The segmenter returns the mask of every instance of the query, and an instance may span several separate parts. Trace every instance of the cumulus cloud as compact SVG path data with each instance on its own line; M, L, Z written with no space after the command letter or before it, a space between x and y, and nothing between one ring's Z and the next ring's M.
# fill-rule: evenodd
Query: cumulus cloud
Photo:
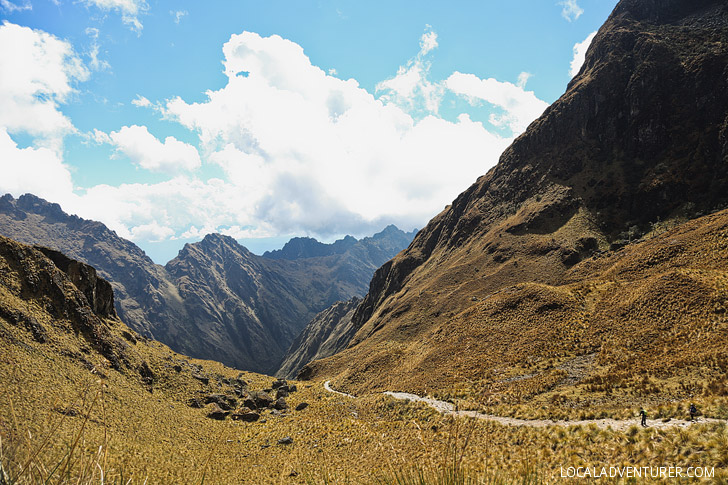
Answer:
M0 194L10 193L17 197L25 193L30 192L54 202L67 203L70 199L73 187L70 170L63 163L57 151L45 147L33 148L35 147L19 148L9 135L5 128L0 127L0 179Z
M562 15L567 21L572 22L578 19L584 12L582 8L578 5L577 0L563 0L558 3L562 8Z
M59 110L59 105L67 101L74 91L73 83L87 79L89 74L70 44L47 33L16 25L5 21L0 27L0 45L13 47L0 50L0 118L0 127L4 127L9 134L26 133L36 138L36 144L60 151L63 136L74 131L73 123Z
M193 170L201 165L199 153L195 147L169 136L162 142L149 132L146 126L131 125L122 127L119 131L108 133L108 135L95 129L93 137L97 142L110 144L114 146L118 154L122 154L129 158L132 162L142 168L152 171L171 173Z
M312 64L299 45L277 36L266 37L250 32L232 36L224 47L224 66L228 81L222 89L208 92L206 101L190 104L177 97L166 103L166 116L197 132L210 161L222 167L229 183L241 188L242 200L241 211L247 211L251 219L234 219L233 223L243 227L251 221L264 221L277 232L309 232L323 234L357 232L385 221L394 221L409 227L422 224L495 163L499 154L511 140L486 131L483 125L463 116L453 123L430 114L418 121L390 98L383 96L378 99L360 87L356 81L335 78ZM435 37L425 35L422 49L432 48Z
M416 57L410 60L406 65L399 68L395 77L388 79L377 84L376 91L384 102L396 104L410 113L423 115L432 114L437 115L443 92L442 86L429 80L429 74L431 63L426 56L438 46L437 34L429 29L420 37L420 50Z
M149 8L145 0L84 0L84 3L89 6L94 6L104 11L116 11L121 14L122 22L138 33L141 33L143 26L139 20L139 16L146 12Z
M0 181L0 190L32 192L62 204L66 211L104 222L122 237L145 241L199 237L214 231L240 237L260 237L294 233L321 236L370 233L391 222L405 228L420 227L492 166L513 137L497 134L464 113L450 121L437 115L437 99L414 93L423 108L421 112L393 97L394 87L383 87L377 96L365 91L354 79L342 80L313 65L300 46L279 36L263 37L249 31L232 37L223 47L226 84L220 89L208 91L204 100L190 103L177 96L158 105L139 95L131 102L138 107L153 107L167 118L195 132L200 140L199 149L170 136L160 141L144 126L125 126L109 133L96 130L89 137L110 146L142 168L170 173L169 179L158 183L99 185L74 193L70 173L57 152L36 147L21 149L0 131L1 161L27 159L32 171L52 174L54 182L33 184L21 174ZM446 82L431 82L427 77L427 68L422 67L420 84L441 91L450 89L475 103L490 102L503 113L494 122L521 129L546 106L525 89L528 75L519 75L519 86L455 72ZM427 30L420 40L420 49L411 66L436 50L437 35ZM190 173L204 162L220 167L222 178L200 179L198 171ZM69 97L72 77L66 76ZM76 79L88 74L78 68Z
M134 106L141 107L150 107L152 104L149 99L143 96L137 94L136 98L131 101L131 102Z
M585 60L586 53L597 32L595 31L588 35L584 41L576 43L573 47L573 56L572 60L570 64L570 69L569 73L572 78L579 72Z
M527 78L523 78L523 72L519 77L519 83L523 83L523 87L507 82L502 82L492 78L481 79L474 75L455 72L446 81L447 88L453 92L466 98L470 103L474 105L482 101L489 103L501 109L503 113L491 115L490 122L499 127L507 127L515 134L522 133L529 123L542 114L548 104L535 96L534 92L524 90Z

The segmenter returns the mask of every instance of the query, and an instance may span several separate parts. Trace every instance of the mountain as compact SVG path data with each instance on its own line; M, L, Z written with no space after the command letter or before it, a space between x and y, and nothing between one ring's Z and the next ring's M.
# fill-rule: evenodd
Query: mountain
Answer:
M175 350L194 357L214 359L242 369L275 372L288 347L313 316L337 301L365 295L373 272L410 242L415 233L405 233L392 226L371 237L358 240L348 237L329 245L310 240L322 255L309 257L304 251L292 257L290 249L298 243L293 242L281 251L286 257L262 257L253 254L230 237L212 233L196 244L188 244L164 267L156 264L136 245L120 237L100 223L68 215L56 204L52 204L27 193L16 200L8 194L0 198L0 233L26 243L50 247L97 268L101 276L110 281L116 296L116 308L120 318L136 331L165 343Z
M355 392L382 388L423 392L465 389L481 399L523 398L587 378L637 387L636 379L698 375L725 359L725 329L726 212L697 218L728 206L728 33L728 6L724 1L621 0L594 39L581 69L564 94L505 151L497 164L421 230L408 249L376 271L368 293L351 319L358 331L345 351L304 367L302 377L333 377L337 386Z
M296 259L340 254L351 248L357 241L353 236L347 236L346 237L331 244L325 244L320 242L313 238L307 237L296 237L287 242L282 249L278 250L264 252L263 257L274 259L283 259L292 260Z
M135 244L118 236L101 223L66 214L58 204L48 202L31 194L25 194L16 200L9 194L0 197L0 234L24 243L44 246L58 250L71 257L97 268L101 276L110 282L114 290L116 309L120 318L141 334L167 342L172 342L179 337L180 330L175 328L175 322L188 319L177 290L162 266L156 264Z
M328 357L345 349L357 329L352 324L352 319L354 312L362 299L355 297L347 301L339 301L315 316L293 342L285 355L276 375L287 378L294 378L305 364L313 360Z

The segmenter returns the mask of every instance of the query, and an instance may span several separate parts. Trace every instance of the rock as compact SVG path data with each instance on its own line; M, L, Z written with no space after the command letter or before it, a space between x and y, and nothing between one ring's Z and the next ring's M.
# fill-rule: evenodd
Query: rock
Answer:
M205 399L205 404L213 403L217 404L221 408L228 411L234 409L237 405L237 401L236 397L227 395L219 394L209 394Z
M273 382L271 387L274 389L276 389L287 384L287 383L285 380L279 379Z
M294 384L289 386L289 393L297 392L297 386Z
M306 402L300 402L295 408L296 411L300 411L308 407L310 405Z
M204 404L200 399L196 398L191 398L188 402L188 406L195 408L203 408Z
M283 410L288 409L288 405L285 400L284 398L278 398L273 405L274 408L278 410Z
M257 392L250 394L257 408L262 408L271 407L274 402L274 400L267 392L263 391L257 391Z
M285 437L283 438L278 440L278 444L281 445L288 445L293 444L293 438L289 437Z
M200 381L204 384L208 384L209 382L209 377L202 375L198 373L194 373L193 372L192 377Z
M240 412L232 414L231 417L232 420L237 420L247 422L254 422L259 420L260 416L258 413L250 411L246 412Z
M276 393L276 399L278 399L288 397L289 393L287 389L287 386L279 387Z
M175 372L180 373L182 371L182 367L179 365L174 365L173 368Z
M207 415L210 419L223 420L231 413L229 411L225 411L218 406L217 404L213 404L210 410Z
M243 406L244 406L251 409L257 409L257 405L255 401L252 397L248 397L243 400Z

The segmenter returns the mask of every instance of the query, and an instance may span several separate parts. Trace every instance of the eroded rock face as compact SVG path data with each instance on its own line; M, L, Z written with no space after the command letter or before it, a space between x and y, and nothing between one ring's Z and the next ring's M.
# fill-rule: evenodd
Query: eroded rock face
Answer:
M41 307L49 315L58 321L52 324L72 326L66 330L76 332L93 348L107 359L113 368L119 370L130 365L127 354L128 344L111 334L108 324L117 318L113 311L113 295L108 282L96 276L94 269L59 253L52 252L53 259L49 259L43 252L0 236L0 285L18 301L30 302ZM48 331L34 316L19 308L8 306L0 300L0 317L12 324L25 326L39 343L46 343Z
M728 4L715 0L622 0L595 37L580 73L569 83L566 93L505 150L496 166L478 180L418 233L410 247L375 272L370 290L352 317L353 325L360 329L343 354L305 367L300 376L346 375L352 385L371 386L371 376L385 368L400 365L414 346L422 356L438 346L449 320L482 299L520 284L561 285L571 267L601 251L623 247L665 221L693 218L728 206L728 42ZM451 339L464 339L468 336L451 329ZM413 354L407 365L425 366Z

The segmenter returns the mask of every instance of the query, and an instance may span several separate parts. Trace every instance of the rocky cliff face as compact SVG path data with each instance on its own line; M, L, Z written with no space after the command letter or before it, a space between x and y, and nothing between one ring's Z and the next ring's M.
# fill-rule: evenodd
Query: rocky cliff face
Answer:
M209 235L201 242L184 246L177 257L164 267L154 264L139 247L121 238L100 223L65 214L60 207L28 194L15 199L8 194L0 198L0 233L29 244L44 246L41 250L82 286L82 290L99 312L112 312L113 308L105 308L100 302L109 302L109 288L102 285L83 286L81 281L93 281L95 274L93 268L73 262L62 253L97 268L100 275L110 281L114 291L118 316L139 333L163 342L176 350L195 357L218 360L243 369L273 373L293 340L313 316L335 302L364 295L374 270L409 244L414 235L391 227L372 237L359 240L348 237L329 245L306 239L294 240L274 257L261 257L251 253L231 238L219 235Z
M111 367L117 370L131 366L127 351L128 345L112 333L111 329L118 320L113 309L113 294L109 283L97 276L93 268L53 251L49 251L43 248L35 249L0 236L0 318L12 325L25 327L37 342L46 344L59 329L64 333L77 335L90 347L104 357ZM4 331L6 337L11 334ZM46 251L51 257L45 256Z
M369 292L352 319L360 329L346 352L305 369L308 375L337 375L352 388L376 386L372 377L384 368L407 368L415 380L425 366L421 357L437 347L435 335L449 331L451 338L464 344L465 336L451 327L460 315L519 285L533 284L556 289L567 283L571 269L602 251L614 250L670 224L677 223L726 206L728 202L728 42L728 6L722 1L622 0L595 37L580 73L570 82L566 92L503 153L498 164L420 231L410 247L376 272ZM457 358L441 362L450 381L460 372ZM430 347L422 348L423 340L430 339Z
M362 299L355 297L347 301L339 301L315 316L293 342L285 355L276 375L285 378L295 378L300 370L310 361L331 356L345 349L351 339L359 328L353 327L352 318L357 307Z

